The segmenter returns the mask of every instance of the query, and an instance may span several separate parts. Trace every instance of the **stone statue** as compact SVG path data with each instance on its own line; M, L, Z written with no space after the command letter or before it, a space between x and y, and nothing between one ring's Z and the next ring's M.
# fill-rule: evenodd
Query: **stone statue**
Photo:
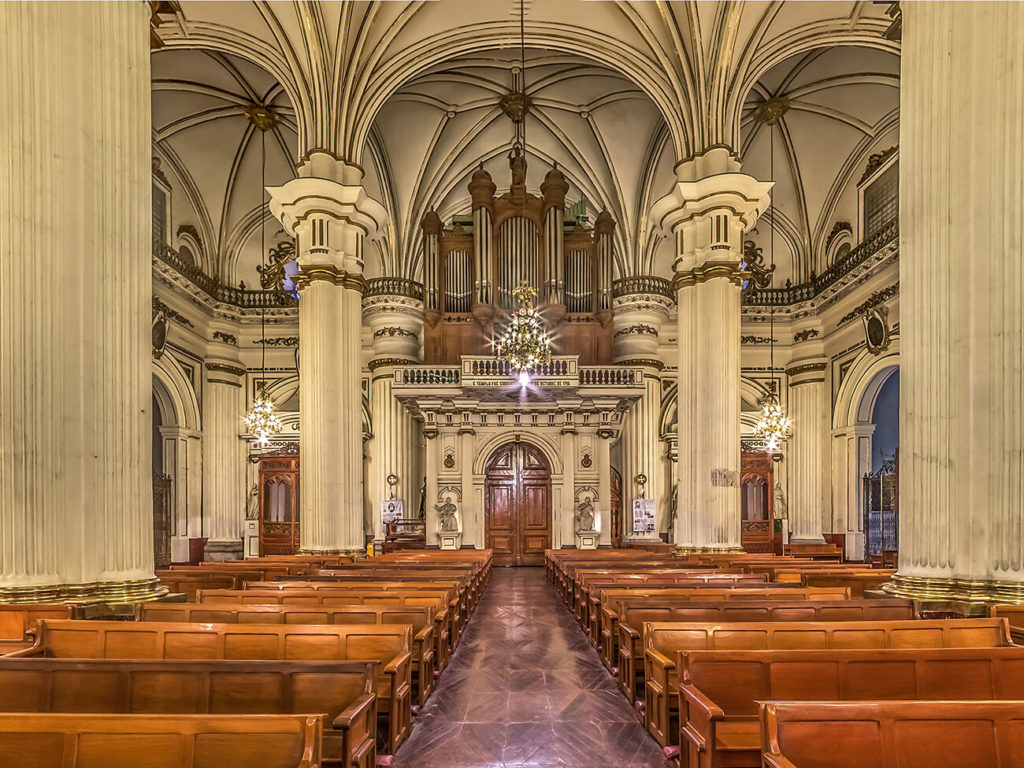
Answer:
M588 496L578 503L575 519L576 527L576 532L588 531L594 531L594 506L591 498Z
M773 511L775 519L788 519L788 506L781 482L777 482L774 491L774 509Z
M678 513L678 486L673 484L670 502L668 519L667 524L667 532L673 532Z
M443 504L435 505L435 510L439 513L440 529L441 533L455 533L459 532L457 513L457 506L449 499L445 499Z
M248 500L245 519L248 520L257 520L259 517L259 489L258 485L254 483L251 490L248 495Z

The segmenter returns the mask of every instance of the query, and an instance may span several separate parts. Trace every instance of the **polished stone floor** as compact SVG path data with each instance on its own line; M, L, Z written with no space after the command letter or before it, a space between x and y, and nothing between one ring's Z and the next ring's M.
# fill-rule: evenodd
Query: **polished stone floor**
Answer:
M497 568L436 691L416 718L413 733L393 758L395 768L477 768L501 766L541 766L641 768L669 768L656 742L648 736L585 637L546 579L543 568Z

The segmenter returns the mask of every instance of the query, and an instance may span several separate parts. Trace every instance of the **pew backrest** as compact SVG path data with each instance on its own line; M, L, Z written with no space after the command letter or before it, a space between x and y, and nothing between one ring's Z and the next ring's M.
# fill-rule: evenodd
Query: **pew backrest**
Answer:
M809 601L733 601L705 603L674 600L653 595L649 597L620 599L616 604L620 624L639 629L646 622L674 623L683 622L776 622L892 621L916 619L913 601L898 599L871 600Z
M674 661L676 652L690 650L732 650L839 648L982 648L1011 646L1008 625L1004 619L942 619L907 621L825 622L674 623L645 622L643 626L643 639L645 651L658 653Z
M186 659L288 660L377 660L387 665L410 651L412 640L412 628L404 625L261 625L41 620L37 624L34 648L18 654L26 656L38 655L53 658Z
M1018 768L1024 755L1024 700L987 702L873 701L841 702L765 702L761 709L763 764L766 768L863 768L871 766L931 766L985 768Z
M677 654L680 685L686 690L694 690L723 710L726 717L757 716L758 701L777 700L809 701L846 700L957 700L1024 699L1024 646L999 648L962 648L861 650L839 649L820 650L684 651Z
M27 633L34 628L38 619L73 619L76 615L76 605L57 602L56 604L0 604L0 643L19 643L27 641Z
M59 766L63 768L139 768L141 755L159 755L161 768L276 768L318 768L321 762L322 715L186 715L22 714L0 713L0 739L5 757L15 757L17 766Z

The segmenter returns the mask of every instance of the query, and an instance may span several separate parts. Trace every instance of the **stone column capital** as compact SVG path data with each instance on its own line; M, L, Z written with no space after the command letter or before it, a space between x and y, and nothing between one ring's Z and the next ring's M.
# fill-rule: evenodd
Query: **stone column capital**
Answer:
M812 383L824 383L828 362L827 358L820 356L804 357L791 361L785 370L790 388L803 384Z
M208 357L204 362L204 367L206 371L206 382L212 384L223 384L235 387L243 387L244 378L247 372L246 368L236 359L221 357Z
M673 302L668 297L658 294L643 294L635 293L616 297L613 301L613 313L615 362L620 363L628 362L659 368L663 368L663 363L659 354L659 333L664 322L668 320Z
M364 239L372 239L381 235L389 220L387 209L368 195L362 183L363 169L323 152L312 152L298 167L298 177L281 186L266 188L271 198L270 210L281 222L288 233L297 238L299 249L296 259L300 269L333 269L360 276L363 268L362 248Z

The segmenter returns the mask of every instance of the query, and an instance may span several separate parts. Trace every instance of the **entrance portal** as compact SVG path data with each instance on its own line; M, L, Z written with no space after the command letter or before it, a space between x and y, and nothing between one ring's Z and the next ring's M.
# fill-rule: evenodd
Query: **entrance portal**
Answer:
M544 565L544 551L551 545L551 476L549 464L541 452L527 443L516 442L503 445L494 451L487 463L485 485L485 524L486 546L493 550L494 565Z

